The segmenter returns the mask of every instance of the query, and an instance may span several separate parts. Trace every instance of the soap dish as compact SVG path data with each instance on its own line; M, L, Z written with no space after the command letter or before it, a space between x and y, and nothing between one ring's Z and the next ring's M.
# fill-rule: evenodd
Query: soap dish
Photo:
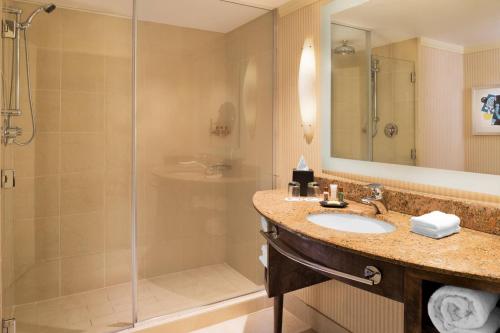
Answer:
M320 201L320 205L324 207L331 208L344 208L348 206L348 203L343 201L342 202L340 201L332 200L328 201L322 200L324 201Z

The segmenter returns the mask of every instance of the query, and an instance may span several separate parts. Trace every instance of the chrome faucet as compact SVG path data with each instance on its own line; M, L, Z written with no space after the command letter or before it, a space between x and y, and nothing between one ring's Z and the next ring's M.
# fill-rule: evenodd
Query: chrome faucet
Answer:
M217 164L208 165L206 168L206 172L205 170L206 175L216 175L221 174L225 171L227 171L231 169L231 165L230 165L223 163L215 163Z
M373 183L366 186L371 189L371 195L362 199L362 203L367 205L371 205L375 207L377 211L377 214L386 214L388 211L385 199L383 195L383 185L375 183Z

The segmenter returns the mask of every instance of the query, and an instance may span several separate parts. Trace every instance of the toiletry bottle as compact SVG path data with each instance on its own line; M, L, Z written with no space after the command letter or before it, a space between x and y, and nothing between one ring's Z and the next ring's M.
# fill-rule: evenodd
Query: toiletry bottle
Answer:
M324 188L323 197L324 201L329 201L329 194L328 187L326 187Z
M337 199L338 185L336 184L330 184L330 196L333 200Z
M343 202L344 202L344 191L342 187L338 187L337 197L338 201Z

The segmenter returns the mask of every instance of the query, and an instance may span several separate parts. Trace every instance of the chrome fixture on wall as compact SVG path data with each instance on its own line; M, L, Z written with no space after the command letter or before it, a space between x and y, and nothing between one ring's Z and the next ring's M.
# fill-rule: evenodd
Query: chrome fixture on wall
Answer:
M348 40L343 40L342 43L342 45L335 48L334 51L335 54L344 55L351 55L356 53L354 52L356 52L354 47L349 45L348 42Z
M372 94L372 137L375 137L378 133L378 125L380 118L378 112L377 90L378 86L378 74L380 70L379 64L379 60L373 57L372 56L371 67L371 72Z
M10 8L4 7L2 11L6 14L14 15L14 19L10 19L4 18L2 22L2 38L7 39L12 39L13 43L12 52L12 63L10 89L8 101L4 93L3 100L3 104L1 113L3 117L2 134L2 141L5 145L13 143L23 146L32 142L36 134L36 114L33 107L30 66L29 65L28 31L35 17L43 11L47 13L53 12L57 7L53 4L47 4L37 8L30 14L26 20L21 21L22 10L15 8ZM14 125L11 118L22 115L22 111L20 105L20 53L21 31L24 35L24 42L28 99L30 111L32 127L32 133L29 139L25 141L17 141L17 138L22 135L23 129ZM2 78L4 84L5 68L2 68Z

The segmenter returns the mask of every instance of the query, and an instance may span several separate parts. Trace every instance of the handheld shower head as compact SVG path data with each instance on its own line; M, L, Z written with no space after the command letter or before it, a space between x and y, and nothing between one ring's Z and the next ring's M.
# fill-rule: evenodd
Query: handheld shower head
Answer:
M43 8L46 13L50 13L54 11L56 9L56 5L52 3L50 3L44 6L43 7Z
M36 15L43 11L49 14L53 12L56 8L55 4L50 3L39 7L33 11L30 15L24 22L20 23L20 28L25 29L29 28L32 23L32 22Z

